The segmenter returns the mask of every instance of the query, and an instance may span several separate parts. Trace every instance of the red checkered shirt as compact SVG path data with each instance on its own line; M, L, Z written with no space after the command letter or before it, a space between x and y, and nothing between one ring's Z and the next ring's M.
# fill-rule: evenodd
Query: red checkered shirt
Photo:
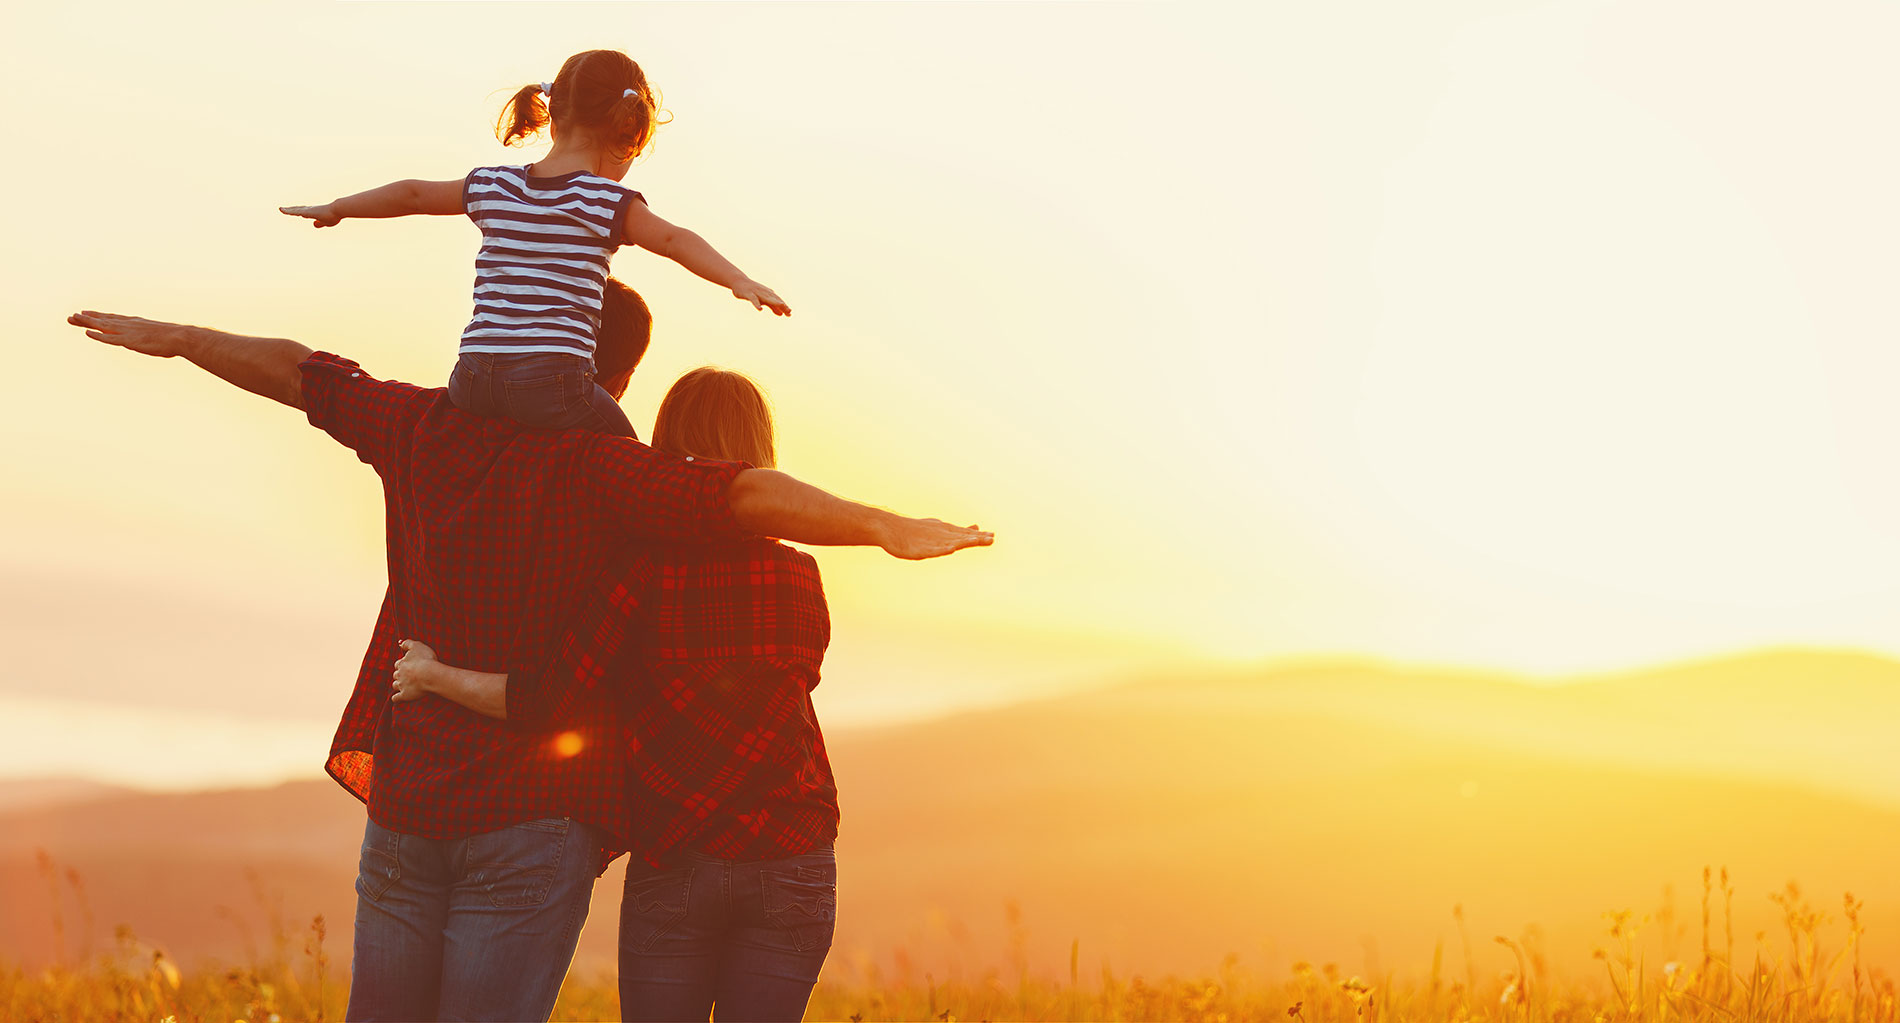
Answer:
M830 620L817 565L809 555L770 540L754 538L734 543L635 544L619 553L613 566L598 578L570 629L558 642L554 659L530 686L508 686L509 719L542 730L597 702L597 692L614 690L624 702L628 767L623 830L636 854L655 867L670 867L688 849L729 859L756 860L794 856L835 839L839 817L834 778L810 698L830 636Z
M491 672L549 661L552 643L611 554L635 540L734 540L748 537L734 523L724 494L743 464L678 459L630 439L583 431L542 431L459 411L442 390L374 379L349 360L320 352L302 363L302 393L309 420L374 467L384 482L389 585L370 643L332 746L326 769L341 785L366 802L375 822L400 833L445 840L533 819L568 815L619 832L619 821L593 819L587 808L620 801L626 764L612 700L577 701L561 735L528 733L435 696L399 703L389 700L392 669L403 637L428 642L446 662Z

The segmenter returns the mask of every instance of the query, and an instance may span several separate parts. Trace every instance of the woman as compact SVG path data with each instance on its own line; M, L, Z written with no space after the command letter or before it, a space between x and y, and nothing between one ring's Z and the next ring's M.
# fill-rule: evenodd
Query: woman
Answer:
M558 734L563 708L595 684L619 685L628 766L619 832L632 848L620 920L620 987L623 1018L633 1020L799 1020L832 941L836 904L836 789L810 698L829 637L829 617L815 560L774 540L756 538L735 543L651 545L629 548L601 577L549 667L530 671L538 683L506 692L509 675L472 672L440 663L424 644L409 642L395 673L399 699L435 693L491 716L548 724ZM667 393L655 422L653 445L680 456L776 466L771 415L760 389L742 374L707 367L688 372ZM551 740L578 748L579 737L567 732Z

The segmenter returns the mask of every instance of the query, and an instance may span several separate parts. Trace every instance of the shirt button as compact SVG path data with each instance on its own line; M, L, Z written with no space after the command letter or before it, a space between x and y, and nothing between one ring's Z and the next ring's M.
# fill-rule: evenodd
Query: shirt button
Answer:
M694 461L694 456L685 456L684 460L688 462Z
M352 379L361 377L361 372L352 372L350 375Z

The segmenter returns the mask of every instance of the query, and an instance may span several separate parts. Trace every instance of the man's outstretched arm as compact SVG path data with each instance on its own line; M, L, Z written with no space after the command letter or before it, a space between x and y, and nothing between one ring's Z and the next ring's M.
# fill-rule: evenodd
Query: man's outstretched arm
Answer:
M218 377L245 390L298 409L303 409L301 363L313 353L308 347L289 339L240 336L210 329L116 314L87 311L69 316L68 323L84 328L88 337L154 357L182 357Z
M968 547L991 545L994 535L975 526L957 526L940 520L905 517L885 510L842 499L776 470L747 469L735 476L726 493L737 525L750 532L811 545L878 546L895 557L918 560L943 556Z

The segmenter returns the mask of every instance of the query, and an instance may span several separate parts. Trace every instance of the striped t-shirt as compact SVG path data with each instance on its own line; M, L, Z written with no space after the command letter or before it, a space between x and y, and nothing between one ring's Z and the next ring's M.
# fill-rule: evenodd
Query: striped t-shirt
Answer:
M473 169L464 181L463 200L466 213L481 231L483 240L476 261L473 316L461 338L460 353L568 353L592 357L610 255L621 245L630 203L645 201L639 193L598 175L580 170L555 177L534 177L520 166L495 166Z

